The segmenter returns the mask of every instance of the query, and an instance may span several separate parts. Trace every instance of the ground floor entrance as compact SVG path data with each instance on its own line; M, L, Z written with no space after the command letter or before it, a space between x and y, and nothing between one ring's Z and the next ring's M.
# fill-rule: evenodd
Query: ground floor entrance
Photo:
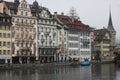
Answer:
M38 54L40 63L49 63L56 62L56 58L58 53L58 48L56 47L40 47L42 48L38 48Z
M32 57L28 56L30 57L26 56L20 56L16 57L12 57L12 63L15 64L13 63L18 64L20 63L21 64L34 63L36 59L35 56L30 56Z

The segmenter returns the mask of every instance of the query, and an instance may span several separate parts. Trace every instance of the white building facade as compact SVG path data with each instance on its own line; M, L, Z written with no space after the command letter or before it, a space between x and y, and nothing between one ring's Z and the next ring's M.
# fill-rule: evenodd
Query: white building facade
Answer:
M80 57L80 61L82 61L86 60L91 61L91 31L80 31L79 34L79 49Z

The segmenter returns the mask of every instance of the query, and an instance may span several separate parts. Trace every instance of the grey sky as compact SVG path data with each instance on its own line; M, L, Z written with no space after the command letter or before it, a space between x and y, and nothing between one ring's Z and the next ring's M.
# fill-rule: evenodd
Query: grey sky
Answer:
M111 11L113 23L114 26L116 31L117 31L117 41L120 37L120 27L119 29L120 23L120 0L37 0L39 3L41 5L48 8L52 13L56 11L59 13L64 12L64 14L68 14L71 7L75 7L78 15L79 15L81 21L86 24L90 25L91 27L100 28L107 27L108 23L109 15L110 7L111 5ZM27 0L28 2L28 3L32 4L34 0ZM6 0L9 1L14 1L12 0Z

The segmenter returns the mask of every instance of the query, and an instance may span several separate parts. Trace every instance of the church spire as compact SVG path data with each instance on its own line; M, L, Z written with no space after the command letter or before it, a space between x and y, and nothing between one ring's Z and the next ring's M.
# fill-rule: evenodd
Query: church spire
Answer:
M115 30L113 26L111 14L111 12L110 10L109 17L108 28L107 26L108 31L116 32L115 31Z

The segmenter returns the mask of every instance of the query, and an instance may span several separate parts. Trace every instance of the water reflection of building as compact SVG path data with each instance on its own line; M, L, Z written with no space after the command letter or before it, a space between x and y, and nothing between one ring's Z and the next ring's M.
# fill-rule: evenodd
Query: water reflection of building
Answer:
M102 80L100 79L105 80L120 80L115 78L118 77L118 73L116 73L120 71L116 69L119 69L117 68L116 67L114 64L101 64L103 65L99 64L95 64L97 65L92 65L91 68L92 74L91 78L92 76L92 80Z

